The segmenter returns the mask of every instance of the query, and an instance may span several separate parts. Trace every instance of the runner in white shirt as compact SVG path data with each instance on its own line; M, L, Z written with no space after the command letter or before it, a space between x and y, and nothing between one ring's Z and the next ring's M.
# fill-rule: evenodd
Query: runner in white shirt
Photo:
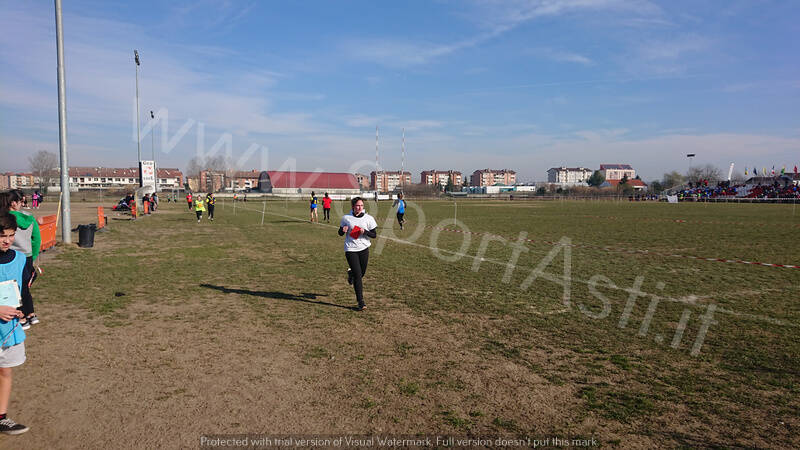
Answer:
M359 196L351 199L352 211L342 217L338 233L345 236L344 248L347 261L350 268L348 272L348 283L353 284L358 304L357 310L362 310L366 307L363 298L363 291L362 278L367 270L370 243L369 238L377 238L377 223L372 216L364 212L364 202Z

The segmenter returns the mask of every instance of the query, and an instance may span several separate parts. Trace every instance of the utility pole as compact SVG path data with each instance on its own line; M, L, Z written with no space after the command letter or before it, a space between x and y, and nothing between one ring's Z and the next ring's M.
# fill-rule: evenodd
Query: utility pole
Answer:
M141 161L142 161L141 154L140 132L139 103L139 97L138 74L139 70L140 62L138 51L135 48L134 52L136 68L136 114L137 136L137 144L138 156L137 163L139 170L139 182L141 188L143 184Z
M66 92L63 41L62 10L61 0L55 0L56 37L57 47L57 70L58 92L59 131L60 151L60 163L61 201L62 241L66 244L71 243L70 189L69 188L69 169L67 157Z

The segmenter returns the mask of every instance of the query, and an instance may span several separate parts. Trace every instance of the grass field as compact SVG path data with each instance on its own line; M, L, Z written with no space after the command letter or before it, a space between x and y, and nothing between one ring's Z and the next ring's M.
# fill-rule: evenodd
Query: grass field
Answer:
M800 217L791 205L682 204L560 201L410 201L407 230L399 231L388 201L366 207L378 219L380 238L373 243L365 282L366 312L356 312L353 290L347 283L342 240L335 231L344 206L335 204L333 225L307 223L306 203L277 201L217 204L216 221L197 223L184 204L163 204L159 213L133 222L111 215L110 232L97 234L93 250L63 245L43 257L44 276L33 288L42 322L29 332L27 363L16 372L11 412L33 430L13 442L20 447L194 447L202 434L251 433L310 435L381 434L385 435L528 436L532 438L592 439L604 447L742 446L791 448L800 446L800 339L799 269L726 262L717 259L800 265ZM95 205L89 201L75 204L76 214Z

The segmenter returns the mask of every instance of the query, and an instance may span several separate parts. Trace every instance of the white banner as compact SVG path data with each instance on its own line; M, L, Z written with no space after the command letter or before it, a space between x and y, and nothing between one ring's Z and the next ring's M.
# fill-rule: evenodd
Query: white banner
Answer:
M152 187L153 191L155 191L156 187L155 161L140 161L141 168L142 180L142 187Z
M668 204L669 203L678 203L678 196L676 195L667 195Z

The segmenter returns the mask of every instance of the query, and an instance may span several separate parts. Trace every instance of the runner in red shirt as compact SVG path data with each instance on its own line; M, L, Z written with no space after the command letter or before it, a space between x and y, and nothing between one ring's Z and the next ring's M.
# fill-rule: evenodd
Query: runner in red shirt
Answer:
M186 198L190 212L193 208L192 195L191 193L187 193Z
M330 223L330 215L331 203L332 199L329 197L327 191L324 195L323 201L323 205L324 219L325 220L329 223Z

